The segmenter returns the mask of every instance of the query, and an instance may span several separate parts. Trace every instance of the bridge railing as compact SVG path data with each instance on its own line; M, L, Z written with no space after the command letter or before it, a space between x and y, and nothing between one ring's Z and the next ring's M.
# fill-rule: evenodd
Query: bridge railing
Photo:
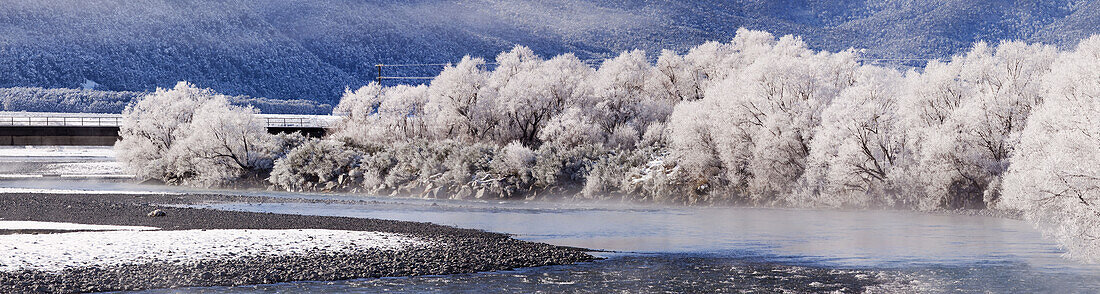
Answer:
M314 127L322 127L324 126L319 126L310 119L297 117L265 117L266 126L269 128L291 128Z
M85 127L119 127L121 124L121 117L101 116L78 117L68 116L0 116L0 126L62 126Z
M121 116L101 115L103 116L24 116L0 115L0 126L32 127L47 126L82 127L119 127L123 124ZM284 117L267 115L263 115L265 125L269 128L328 128L332 123L331 119L324 119L323 116L312 117L292 116Z

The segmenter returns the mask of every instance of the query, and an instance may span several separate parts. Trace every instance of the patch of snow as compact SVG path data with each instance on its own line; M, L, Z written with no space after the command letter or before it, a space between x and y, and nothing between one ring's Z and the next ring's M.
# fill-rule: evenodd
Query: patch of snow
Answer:
M80 84L80 88L86 90L96 90L100 85L100 84L94 81L87 79L85 79L83 83Z
M211 230L83 232L35 235L0 235L0 271L36 270L57 271L68 268L90 266L104 266L158 262L178 263L252 256L279 256L304 254L317 249L329 252L352 252L370 249L401 250L413 247L426 246L430 243L414 238L391 233L310 229L306 230Z
M157 230L160 228L141 226L123 226L101 225L80 224L74 223L50 222L28 221L6 221L0 220L0 230L50 230L73 231L85 230L94 231L130 231L153 230Z
M60 194L109 194L132 195L148 195L152 194L157 195L175 195L180 193L147 191L134 191L112 190L81 190L59 189L26 188L4 187L0 187L0 193L19 193L28 194L37 193Z
M32 179L41 178L44 176L43 175L21 174L0 174L0 179Z
M41 169L41 173L47 174L70 175L120 175L125 172L121 162L78 162L76 163L59 163L47 164Z
M0 157L96 157L115 158L115 152L112 147L92 146L66 146L62 147L56 146L16 146L14 147L0 147Z

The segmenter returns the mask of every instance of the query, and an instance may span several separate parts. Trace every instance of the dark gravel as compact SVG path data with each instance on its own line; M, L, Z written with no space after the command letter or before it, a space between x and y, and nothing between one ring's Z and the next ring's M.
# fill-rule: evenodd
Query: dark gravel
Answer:
M595 258L579 249L517 240L503 234L424 223L360 218L330 217L241 212L169 207L163 205L194 204L213 201L251 202L317 201L217 195L75 195L50 194L0 194L0 219L63 222L89 224L149 226L170 230L207 229L320 229L374 231L406 234L443 245L400 251L373 250L350 253L335 253L321 250L301 256L256 257L183 263L159 263L101 267L72 268L59 272L26 271L20 272L0 272L0 293L67 292L87 292L204 286L261 284L304 280L321 281L380 277L454 274L590 261ZM157 209L164 211L164 217L147 217L148 213Z

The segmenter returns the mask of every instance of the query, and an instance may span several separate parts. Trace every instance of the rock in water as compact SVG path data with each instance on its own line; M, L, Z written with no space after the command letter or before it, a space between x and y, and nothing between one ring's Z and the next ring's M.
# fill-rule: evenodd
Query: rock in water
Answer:
M148 217L162 217L166 216L166 213L164 211L157 209L147 214Z

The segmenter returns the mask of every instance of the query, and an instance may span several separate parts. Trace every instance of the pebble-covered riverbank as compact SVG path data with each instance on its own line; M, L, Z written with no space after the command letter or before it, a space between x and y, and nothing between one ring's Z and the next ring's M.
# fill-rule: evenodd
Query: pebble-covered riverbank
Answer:
M261 284L305 280L336 280L392 276L430 275L464 273L591 261L595 258L577 249L517 240L502 234L423 223L372 219L237 212L162 206L219 201L247 202L296 201L254 197L211 195L139 195L19 194L0 194L0 220L57 222L104 225L157 227L163 230L260 229L304 229L366 231L400 234L416 238L430 245L410 247L404 250L370 249L349 252L328 250L321 247L290 255L274 255L256 254L227 258L186 261L154 262L104 266L71 267L58 271L28 270L0 272L0 293L50 292L82 292L201 286ZM165 216L151 218L148 213L159 208ZM6 233L25 233L17 230Z

